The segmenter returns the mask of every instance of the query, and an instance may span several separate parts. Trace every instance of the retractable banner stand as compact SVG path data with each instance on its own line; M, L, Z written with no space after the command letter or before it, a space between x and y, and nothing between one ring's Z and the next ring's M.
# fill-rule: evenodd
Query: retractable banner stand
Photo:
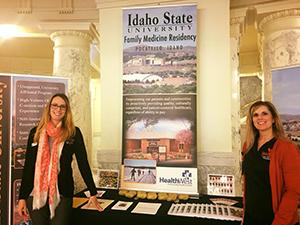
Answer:
M282 121L285 132L290 140L292 140L300 149L300 107L299 103L300 91L299 87L300 79L300 66L296 67L284 68L272 70L272 101L278 110Z
M2 118L0 115L1 121L1 150L1 225L9 225L7 224L19 225L24 218L20 218L17 212L17 203L22 175L22 170L24 165L27 141L30 129L37 125L39 121L45 106L48 102L51 96L56 93L66 93L67 87L67 79L54 77L0 74L0 84L1 98L0 103Z
M10 116L11 112L10 108L11 84L9 76L0 76L0 225L7 225L9 220L9 201L10 197L9 192L9 171L10 165L9 161L10 157Z
M196 127L196 45L197 9L195 5L181 5L160 7L127 9L123 9L123 133L121 183L120 188L162 192L179 192L191 194L198 194L197 183Z

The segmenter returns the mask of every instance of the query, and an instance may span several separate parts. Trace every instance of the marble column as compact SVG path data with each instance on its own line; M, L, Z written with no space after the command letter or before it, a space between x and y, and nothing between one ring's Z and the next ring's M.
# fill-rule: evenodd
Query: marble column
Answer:
M87 33L76 31L58 31L51 34L51 38L54 43L54 52L53 75L56 76L68 78L68 97L69 97L73 115L74 122L76 126L80 127L83 134L88 155L91 155L92 145L91 118L90 89L91 70L89 54L90 50L90 45L92 41L92 37ZM75 166L75 181L76 185L75 190L77 191L84 187L81 178L78 174L77 166Z
M230 30L231 34L230 39L230 44L231 50L230 54L231 60L232 91L232 102L231 106L232 112L231 117L232 123L232 127L231 131L232 135L232 152L197 152L198 179L199 187L199 193L207 193L207 174L215 174L234 175L235 179L235 195L241 196L242 192L240 164L241 139L240 136L240 99L239 68L239 58L238 56L240 40L241 31L241 27L243 23L243 17L239 17L237 18L231 19Z
M232 87L232 112L231 116L232 124L232 155L234 164L233 167L233 171L235 178L235 185L236 195L242 195L241 175L240 164L241 160L240 156L241 146L241 133L240 128L241 130L240 115L240 84L239 61L239 54L238 56L239 51L241 32L241 28L244 21L244 18L235 18L231 19L230 30L230 37L231 45L230 43L231 51L231 65Z
M262 62L264 77L264 98L267 100L272 100L272 79L271 70L276 69L300 65L300 9L291 9L276 12L269 15L263 18L259 24L259 29L262 35L261 42Z

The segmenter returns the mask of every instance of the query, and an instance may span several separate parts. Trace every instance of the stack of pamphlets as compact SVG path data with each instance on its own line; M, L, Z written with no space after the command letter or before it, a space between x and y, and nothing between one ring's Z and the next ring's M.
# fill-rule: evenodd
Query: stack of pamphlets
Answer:
M224 205L204 204L187 203L181 204L177 204L173 203L170 208L168 212L168 215L182 216L195 217L224 220L229 220L242 221L242 208Z

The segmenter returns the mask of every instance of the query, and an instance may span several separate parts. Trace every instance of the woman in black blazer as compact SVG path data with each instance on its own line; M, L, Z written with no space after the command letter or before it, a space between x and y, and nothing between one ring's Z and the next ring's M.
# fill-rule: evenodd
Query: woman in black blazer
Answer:
M72 207L72 200L74 189L74 184L71 164L74 154L77 160L79 169L84 180L91 195L89 202L94 204L99 211L103 210L98 202L96 197L97 191L93 179L90 167L88 163L87 155L82 135L80 129L74 126L69 100L65 94L58 93L52 96L44 111L41 119L37 127L33 128L30 132L28 140L25 162L19 196L18 209L19 214L25 218L28 217L27 207L33 224L34 225L65 225L69 224Z

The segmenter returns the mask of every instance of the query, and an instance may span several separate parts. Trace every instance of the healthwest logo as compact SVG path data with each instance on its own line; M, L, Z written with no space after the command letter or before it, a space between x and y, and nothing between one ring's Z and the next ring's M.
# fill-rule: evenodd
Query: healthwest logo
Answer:
M182 177L173 177L169 178L161 177L159 179L159 183L161 183L173 185L188 185L188 186L192 185L192 173L188 170L186 170L181 173Z

